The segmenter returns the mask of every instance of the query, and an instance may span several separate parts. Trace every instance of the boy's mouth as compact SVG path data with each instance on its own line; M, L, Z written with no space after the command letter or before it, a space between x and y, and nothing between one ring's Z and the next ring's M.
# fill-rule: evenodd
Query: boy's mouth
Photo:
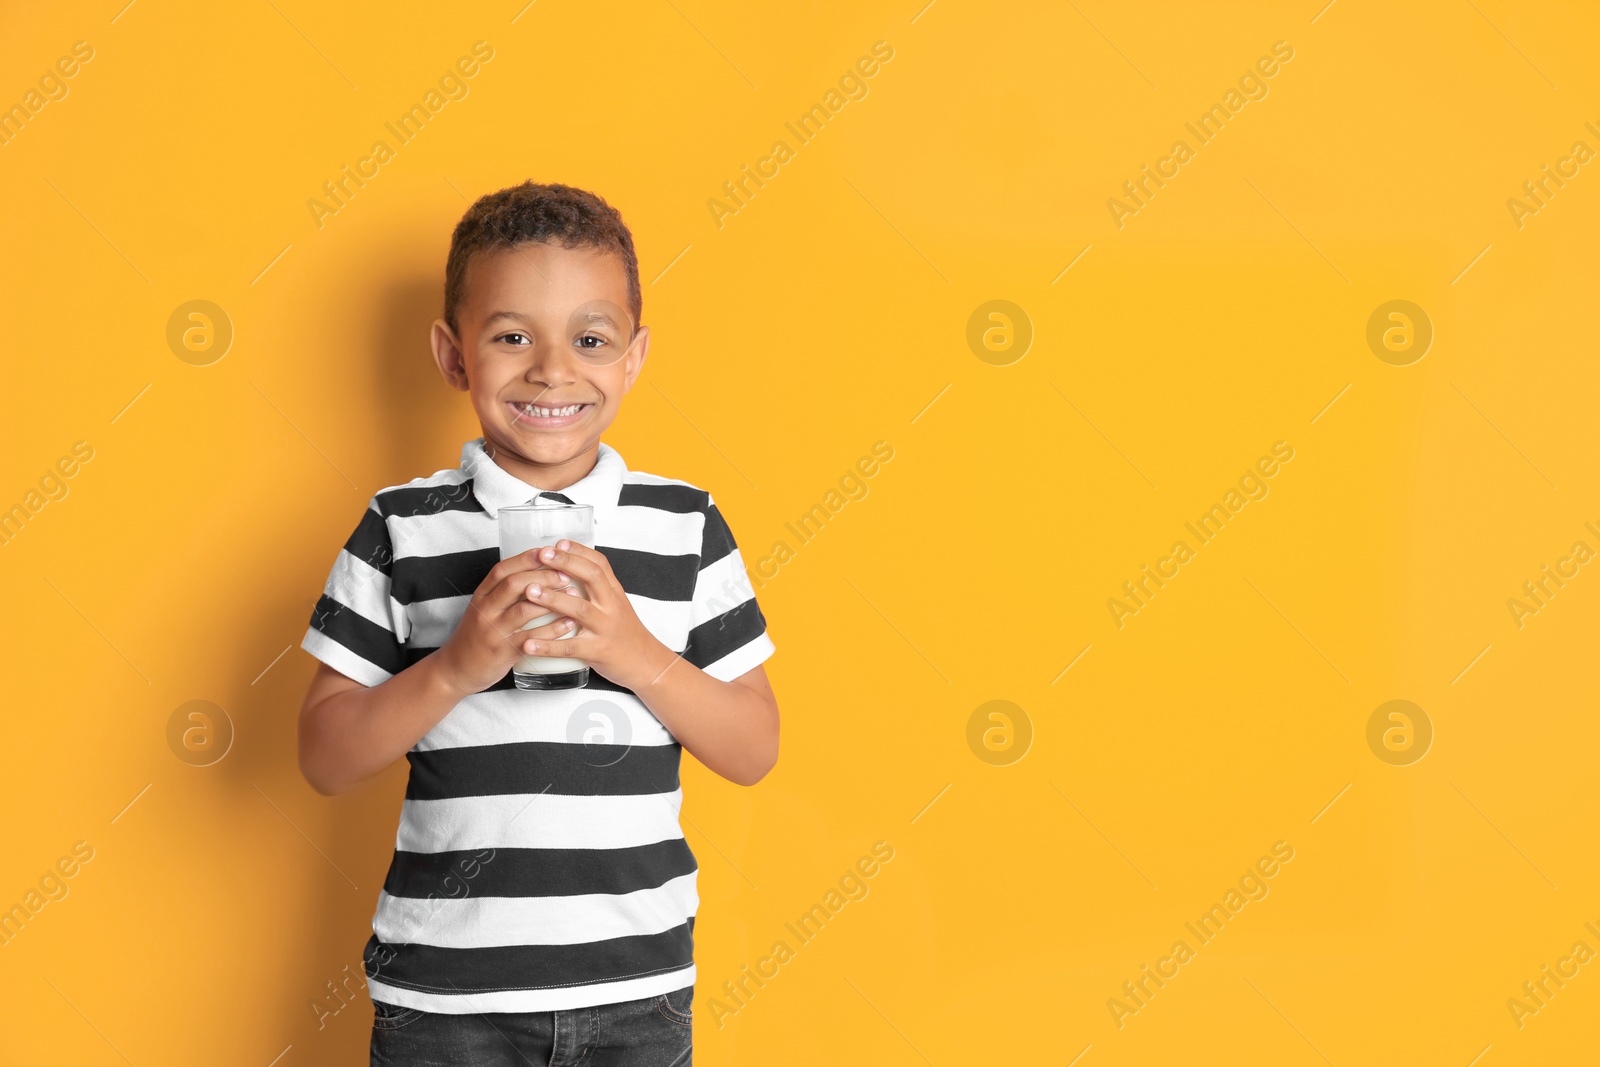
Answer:
M578 421L595 405L591 403L573 404L557 406L534 404L530 402L507 401L506 405L512 415L512 423L516 425L539 428L560 427Z

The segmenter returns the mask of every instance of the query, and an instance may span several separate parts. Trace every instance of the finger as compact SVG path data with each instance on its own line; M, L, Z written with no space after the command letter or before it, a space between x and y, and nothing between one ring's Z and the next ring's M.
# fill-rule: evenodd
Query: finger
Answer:
M578 624L574 619L558 616L548 622L526 630L519 628L528 620L523 620L508 634L506 639L519 647L528 640L554 640L577 630ZM534 607L539 614L549 614L538 609Z
M531 655L566 658L587 659L590 654L590 637L582 635L558 640L546 639L530 639L522 641L519 646L524 654Z
M525 597L519 599L494 618L496 626L503 632L508 632L522 627L534 620L547 615L554 615L564 617L574 617L574 612L566 607L568 603L584 603L577 598L558 594L564 598L561 602L550 602L530 599Z
M539 549L535 548L506 558L500 561L492 567L475 592L481 597L488 597L509 575L520 571L540 568L541 564L538 558Z
M540 591L536 594L530 591L525 598L533 605L576 619L581 623L589 623L593 621L598 609L593 603L575 594L569 589L552 589L540 586Z
M604 568L609 569L609 561L605 554L594 547L570 540L558 541L553 547L558 552L569 553L575 557L587 559ZM540 558L544 555L541 549Z
M555 546L540 549L538 558L542 564L573 576L583 582L603 585L615 581L608 560L596 550L570 541L564 541ZM560 549L559 544L568 544L567 550Z
M524 598L530 588L536 586L542 589L555 588L567 583L554 568L537 565L529 569L513 571L505 576L499 584L481 596L483 609L496 615Z

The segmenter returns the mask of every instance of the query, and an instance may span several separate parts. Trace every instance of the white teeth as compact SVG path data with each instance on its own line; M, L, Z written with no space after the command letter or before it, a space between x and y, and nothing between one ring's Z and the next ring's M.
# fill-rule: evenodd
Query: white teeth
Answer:
M581 404L556 409L544 408L531 404L520 404L523 413L538 417L557 417L575 414L586 406Z

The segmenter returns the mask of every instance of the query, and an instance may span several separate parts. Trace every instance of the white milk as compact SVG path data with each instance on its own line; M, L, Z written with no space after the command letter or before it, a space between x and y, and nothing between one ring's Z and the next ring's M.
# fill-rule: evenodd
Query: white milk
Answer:
M579 670L588 665L582 660L571 658L524 655L517 660L513 668L516 673L535 674L561 674ZM514 555L518 552L554 544L563 538L553 537L529 542L505 554ZM527 630L553 622L562 616L553 612L536 617L521 628ZM578 596L587 599L586 591L581 582L572 577L570 586L578 590ZM557 640L564 640L576 635L571 632L559 636ZM562 588L555 590L556 595L564 597L568 595ZM541 588L548 590L541 582Z
M502 560L536 548L551 547L563 538L592 547L592 509L586 506L571 507L500 508L500 547ZM515 674L565 674L582 670L589 665L577 658L523 655L516 662L513 669ZM563 616L558 612L550 612L532 619L520 629L527 630L548 624ZM579 580L571 577L570 584L553 590L556 596L566 597L568 588L576 589L578 596L587 599L587 591ZM558 636L558 641L576 636L572 631ZM542 588L552 591L541 582Z

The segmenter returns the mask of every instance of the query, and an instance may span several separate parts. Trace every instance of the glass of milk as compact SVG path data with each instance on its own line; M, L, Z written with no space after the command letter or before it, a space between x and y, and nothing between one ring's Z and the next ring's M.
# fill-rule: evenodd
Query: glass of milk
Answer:
M501 560L534 549L553 545L564 539L593 548L593 506L534 501L527 504L497 509ZM582 660L562 657L522 655L513 666L513 678L517 688L523 690L560 690L586 687L591 669ZM532 619L522 629L527 630L554 622L561 615L553 611ZM571 578L568 585L553 588L564 597L570 589L586 600L587 592L576 578ZM576 629L560 636L558 640L570 638L576 634Z

